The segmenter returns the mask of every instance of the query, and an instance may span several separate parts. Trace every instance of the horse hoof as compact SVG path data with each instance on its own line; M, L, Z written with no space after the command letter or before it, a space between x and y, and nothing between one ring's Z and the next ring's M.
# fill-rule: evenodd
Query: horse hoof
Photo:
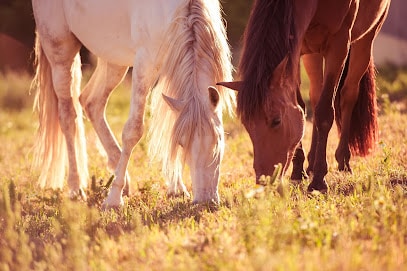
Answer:
M122 201L118 203L110 203L106 200L102 203L101 208L101 210L104 211L112 210L116 210L116 211L121 209L122 207L123 209L124 203L123 201Z
M103 203L101 207L102 210L119 209L124 206L124 202L123 197L120 190L119 190L112 188L109 193L107 197Z
M300 171L302 172L293 172L290 178L292 181L300 183L303 180L305 180L309 178L309 176L305 170Z
M326 194L328 191L328 186L325 180L324 180L321 182L312 181L308 187L307 191L311 194L316 193Z
M196 206L205 207L203 208L208 208L213 211L214 211L218 209L220 205L220 201L217 199L212 199L210 200L201 201L199 200L193 200L192 204Z

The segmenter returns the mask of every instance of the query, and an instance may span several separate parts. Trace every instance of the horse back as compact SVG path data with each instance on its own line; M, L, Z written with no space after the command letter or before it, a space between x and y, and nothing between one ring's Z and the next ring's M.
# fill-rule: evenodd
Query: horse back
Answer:
M127 1L93 0L86 1L74 0L33 1L33 7L37 23L37 28L42 38L57 41L63 43L66 38L73 35L96 56L112 63L123 66L132 66L136 52L141 46L150 51L151 59L155 58L167 30L174 19L175 12L182 0L157 0L153 1L131 0Z

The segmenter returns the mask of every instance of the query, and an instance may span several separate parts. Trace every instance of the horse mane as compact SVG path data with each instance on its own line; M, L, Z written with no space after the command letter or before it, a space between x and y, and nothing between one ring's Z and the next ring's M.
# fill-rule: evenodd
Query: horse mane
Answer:
M218 1L188 0L179 7L162 45L158 57L161 64L159 70L159 79L151 95L151 119L149 131L149 153L151 158L155 158L163 162L163 172L172 178L176 178L179 174L185 159L181 154L180 140L183 139L184 153L189 153L194 132L207 133L211 131L204 131L204 127L212 127L213 133L217 134L224 131L217 131L212 119L213 109L209 100L207 86L200 86L199 83L202 78L207 78L209 83L214 85L220 81L231 81L233 68L231 61L231 55L221 14L221 9ZM219 105L219 110L225 109L232 115L235 102L234 93L228 89L218 87L220 96ZM174 112L163 99L162 93L183 102L184 108L179 112ZM215 150L215 155L218 155L220 150Z
M245 30L243 41L243 51L239 66L239 77L243 82L241 88L238 93L237 106L237 110L238 114L242 120L247 120L261 109L269 90L273 72L280 62L288 55L287 69L291 69L293 65L291 54L298 40L294 25L293 0L256 0L252 9L248 24Z

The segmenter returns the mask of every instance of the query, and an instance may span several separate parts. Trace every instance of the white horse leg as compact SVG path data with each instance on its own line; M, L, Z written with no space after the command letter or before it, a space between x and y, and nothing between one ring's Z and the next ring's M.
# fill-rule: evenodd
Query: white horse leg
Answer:
M108 156L108 165L109 169L114 170L118 163L121 153L121 149L107 122L105 112L107 102L112 92L123 80L129 67L118 66L107 62L99 58L96 68L91 78L85 87L81 95L80 100L87 116L90 120ZM129 185L130 179L128 174L126 171L125 186L124 194L129 195Z
M132 79L132 93L129 117L124 127L122 135L123 148L121 154L115 173L115 179L109 192L108 196L103 204L103 208L121 206L124 204L122 195L125 182L125 176L127 169L129 159L135 146L139 141L143 134L144 126L144 112L147 94L148 92L145 81L145 75L149 72L146 68L146 54L144 50L140 50L137 54L133 68Z
M69 165L68 182L71 197L79 196L86 198L83 189L86 188L88 175L87 166L86 148L81 108L79 103L80 83L81 76L79 50L80 44L78 40L73 36L67 36L65 41L57 44L47 40L43 40L42 43L50 64L52 71L52 80L55 92L58 102L58 116L61 130L64 135L68 154Z

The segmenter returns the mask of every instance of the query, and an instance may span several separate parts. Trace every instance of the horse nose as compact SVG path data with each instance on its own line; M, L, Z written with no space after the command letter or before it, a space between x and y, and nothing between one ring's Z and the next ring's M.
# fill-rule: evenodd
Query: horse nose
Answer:
M278 178L280 178L283 174L284 169L286 165L285 164L284 162L278 162L274 163L272 162L271 162L263 164L255 165L254 168L256 176L256 184L259 184L264 185L269 176L273 178L273 179ZM272 181L274 180L269 180Z

